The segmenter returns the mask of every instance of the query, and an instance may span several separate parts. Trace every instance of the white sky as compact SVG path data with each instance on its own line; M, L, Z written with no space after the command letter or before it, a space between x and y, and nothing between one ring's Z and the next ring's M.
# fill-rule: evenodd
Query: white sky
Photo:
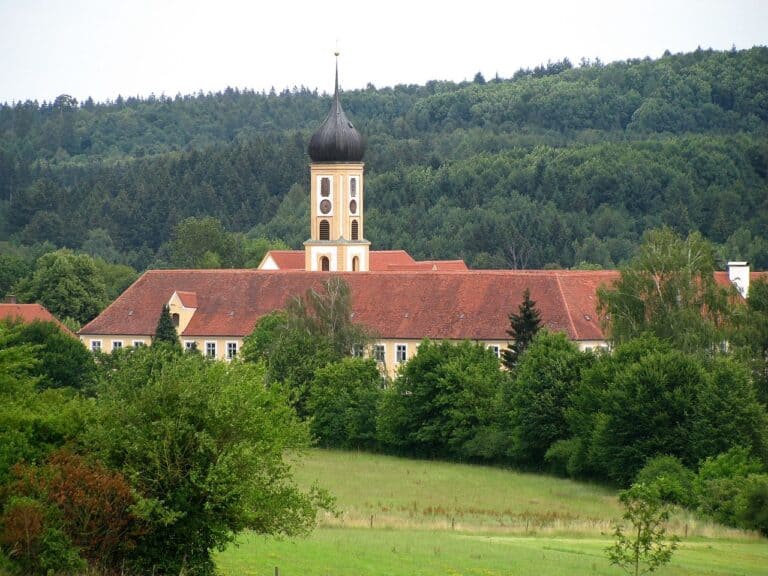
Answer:
M339 42L341 86L348 90L363 87L369 82L379 87L439 80L471 80L479 70L487 77L510 77L516 70L568 57L575 65L583 58L610 61L694 50L698 46L717 49L742 48L768 44L768 0L491 0L467 2L402 0L351 1L239 0L0 0L0 103L31 99L50 101L63 92L81 101L91 95L97 102L122 96L219 91L228 86L264 90L304 86L330 92L333 82L333 52Z

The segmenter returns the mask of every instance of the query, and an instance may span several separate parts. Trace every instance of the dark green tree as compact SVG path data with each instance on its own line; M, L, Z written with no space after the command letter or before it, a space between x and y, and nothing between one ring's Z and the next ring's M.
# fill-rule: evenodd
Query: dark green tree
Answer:
M376 446L376 420L378 405L382 394L384 381L374 359L345 358L316 370L310 389L307 405L311 420L311 430L321 446L340 448L371 448Z
M9 332L9 337L0 344L4 347L13 347L27 344L36 346L36 356L37 362L31 373L39 378L37 385L39 389L69 387L75 389L89 389L95 384L96 366L92 355L73 334L67 333L55 323L35 321L27 324L16 324Z
M502 351L502 362L505 367L511 370L515 368L521 355L526 349L534 337L541 327L541 319L539 310L536 307L536 302L530 299L530 291L527 287L523 294L523 300L518 309L518 313L509 313L510 328L506 333L513 339L513 343L509 345L507 349Z
M565 415L570 406L572 394L578 386L582 371L588 364L591 357L578 351L578 347L563 334L540 331L533 340L518 364L513 376L505 382L502 409L502 427L509 442L506 453L519 463L534 466L542 466L546 451L556 442L568 438L570 433Z
M13 287L23 278L29 274L32 270L31 265L23 258L14 254L0 254L0 299L11 293Z
M22 280L17 287L19 298L26 302L38 302L42 304L58 318L62 320L71 318L81 324L90 320L98 314L106 304L107 297L104 284L91 257L84 254L77 254L66 248L43 255L37 260L34 272L30 278Z
M717 358L706 366L706 379L699 389L689 416L692 421L691 440L692 462L697 462L717 455L735 446L741 446L749 448L752 454L768 464L768 416L764 407L757 401L754 388L748 370L731 358Z
M748 477L737 498L736 511L736 517L740 525L748 529L757 530L765 536L768 536L768 474L755 474Z
M233 234L226 231L221 221L213 217L190 217L177 224L173 231L170 247L170 263L173 267L184 268L231 268L241 266L243 262L243 251L242 240Z
M696 465L697 459L693 453L691 440L694 423L692 416L698 393L706 383L706 374L700 362L694 357L673 350L665 352L651 352L634 362L629 362L617 370L613 381L608 383L599 406L593 408L602 414L590 438L590 450L596 463L611 480L620 484L629 485L638 471L650 457L665 454L676 456L689 466Z
M87 414L87 402L67 389L53 389L37 390L42 377L36 375L41 371L38 356L41 345L21 342L20 333L23 325L0 322L0 485L5 484L8 479L11 467L21 461L32 462L41 461L53 450L76 440L82 431ZM0 493L0 509L4 502Z
M173 353L169 349L145 347L121 357L122 365L106 374L99 391L94 421L83 441L102 461L128 478L143 502L135 508L150 526L139 538L129 563L130 571L137 573L209 575L215 572L212 552L232 542L239 532L249 529L262 534L302 534L313 528L318 507L328 505L327 495L317 489L301 490L293 483L290 467L283 457L308 446L307 428L299 422L279 388L264 386L263 366L243 363L208 362L198 355Z
M169 306L166 303L162 308L153 339L153 345L169 344L175 347L180 347L180 342L178 334L171 317Z
M504 374L499 369L498 360L491 350L483 346L465 341L457 344L424 340L413 357L401 367L397 378L385 394L379 414L379 435L383 444L395 450L411 454L460 458L485 457L488 448L481 440L493 423L494 405Z

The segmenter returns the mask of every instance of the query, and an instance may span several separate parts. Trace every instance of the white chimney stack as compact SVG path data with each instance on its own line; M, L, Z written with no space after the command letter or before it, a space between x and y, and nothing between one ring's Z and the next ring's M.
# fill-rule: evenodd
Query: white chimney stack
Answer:
M742 297L747 298L749 290L750 278L750 268L748 262L744 261L729 261L727 264L729 281L736 287L742 296Z

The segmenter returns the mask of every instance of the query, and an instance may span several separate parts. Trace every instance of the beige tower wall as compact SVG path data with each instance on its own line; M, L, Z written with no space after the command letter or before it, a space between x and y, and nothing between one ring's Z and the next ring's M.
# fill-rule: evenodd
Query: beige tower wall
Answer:
M329 257L330 271L352 271L353 258L357 257L358 267L357 271L369 271L369 243L364 238L364 164L360 162L349 163L312 163L310 167L311 181L310 239L305 244L305 270L320 271L320 258L324 256ZM321 194L321 182L323 178L330 178L330 194L327 198L331 201L332 208L328 214L322 214L320 204L324 198ZM321 220L328 220L330 227L329 241L320 241L320 224ZM358 230L358 240L352 241L352 222L357 220ZM351 181L354 177L357 181L356 197L351 197ZM353 213L350 209L351 200L356 200L357 210Z

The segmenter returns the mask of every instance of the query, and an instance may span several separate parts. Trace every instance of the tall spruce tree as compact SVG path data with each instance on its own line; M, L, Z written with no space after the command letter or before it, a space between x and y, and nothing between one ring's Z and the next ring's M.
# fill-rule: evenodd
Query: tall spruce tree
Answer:
M523 294L523 301L519 306L517 314L513 313L509 313L510 329L506 331L514 341L507 349L502 351L502 362L505 367L511 370L515 367L521 354L523 353L541 327L541 322L540 313L536 306L536 302L530 299L530 291L527 287Z
M176 346L180 346L180 341L176 330L173 323L168 305L163 305L162 311L160 315L153 340L153 345L161 343L168 343Z

